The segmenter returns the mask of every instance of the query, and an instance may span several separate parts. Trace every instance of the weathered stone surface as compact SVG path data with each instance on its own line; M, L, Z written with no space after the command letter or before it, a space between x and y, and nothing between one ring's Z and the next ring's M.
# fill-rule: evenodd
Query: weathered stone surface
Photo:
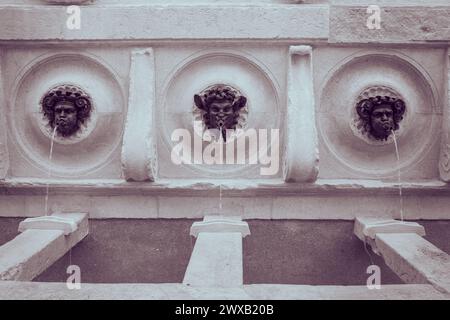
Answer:
M235 6L222 6L218 5L200 6L164 6L137 5L133 6L90 6L82 7L81 14L81 30L71 30L66 27L67 14L64 6L54 6L0 7L0 14L0 40L27 40L84 39L89 40L112 39L130 40L135 39L268 39L326 39L328 35L328 6ZM25 21L34 21L33 25L22 23ZM247 27L250 20L251 28Z
M77 225L77 229L71 233L65 236L63 231L58 227L54 230L47 224L45 229L40 229L43 225L38 225L38 229L32 229L33 225L29 223L24 226L28 229L9 242L0 247L0 280L7 280L31 281L38 275L44 271L62 256L71 248L84 238L88 233L88 221L87 214L80 214L73 213L65 215L67 219L72 219L73 223ZM65 214L60 214L59 218Z
M431 284L438 290L445 293L450 293L450 256L421 237L416 234L376 234L375 242L377 247L384 259L387 265L403 279L407 283L427 283Z
M6 177L9 167L9 155L7 146L6 127L6 101L3 90L3 81L4 77L2 67L4 66L0 63L0 179L4 179ZM3 55L3 50L0 49L0 62Z
M446 63L447 65L447 103L444 108L442 130L441 145L440 155L439 168L440 177L443 181L450 182L450 109L450 55L447 55Z
M371 14L366 13L369 5L375 3L371 3L364 6L360 5L356 6L330 6L330 29L329 42L336 43L401 43L434 42L450 41L450 30L447 23L450 19L450 9L448 6L442 7L436 6L410 6L406 7L400 6L396 7L391 4L387 5L380 4L381 24L381 28L370 30L367 26L367 19Z

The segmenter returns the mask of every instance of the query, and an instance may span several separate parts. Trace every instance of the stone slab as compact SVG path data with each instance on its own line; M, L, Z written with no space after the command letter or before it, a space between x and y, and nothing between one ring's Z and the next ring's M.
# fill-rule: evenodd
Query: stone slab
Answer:
M426 283L431 284L438 290L445 293L450 293L450 256L421 237L416 234L377 234L375 241L377 248L383 257L387 265L403 279L407 283Z
M197 237L196 243L184 277L183 284L201 287L237 287L243 285L243 261L242 238L251 233L246 222L241 221L240 217L226 217L218 215L212 215L204 217L203 221L194 223L191 228L190 234Z
M36 221L25 224L22 228L24 231L12 240L0 247L0 280L7 280L31 281L50 266L81 240L88 234L88 221L87 214L67 214L67 218L71 218L77 226L76 230L65 236L59 225L55 230L49 229L53 226L48 223L38 222L38 227L46 227L42 229L34 229L32 228Z
M272 5L252 6L232 6L216 5L180 6L150 5L107 6L91 6L81 7L81 28L77 30L69 30L66 26L66 21L69 16L64 6L8 6L0 7L0 40L115 40L128 40L151 39L159 40L200 39L326 39L328 35L328 6L313 5L293 6ZM35 21L27 25L26 21ZM249 28L249 21L253 22Z

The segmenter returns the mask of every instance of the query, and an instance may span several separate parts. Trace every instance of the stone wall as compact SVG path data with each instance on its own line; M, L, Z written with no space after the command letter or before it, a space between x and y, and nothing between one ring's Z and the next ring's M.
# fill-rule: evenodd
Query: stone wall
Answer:
M352 219L356 216L399 216L398 180L400 171L406 219L446 219L450 217L448 142L449 34L448 25L450 7L446 1L334 1L208 1L172 1L168 4L139 0L128 2L101 0L87 2L80 6L80 29L67 27L70 16L65 5L51 5L39 0L17 1L1 0L0 10L0 217L42 216L47 190L50 211L86 211L94 218L197 218L223 207L226 213L251 218L278 219ZM216 84L226 84L244 96L247 102L237 118L241 129L279 130L279 143L270 142L269 149L278 154L275 173L261 174L266 166L259 162L231 165L197 163L177 165L171 156L178 143L171 138L176 129L186 129L194 141L197 137L193 122L203 120L204 113L195 105L194 96ZM90 105L88 117L73 134L64 135L53 127L44 99L64 87L81 94ZM400 160L396 156L393 137L389 131L385 138L376 137L356 109L362 100L386 95L405 104L399 117L396 135ZM379 5L380 28L369 28L367 22L371 15L367 10L370 4ZM56 140L51 148L52 132Z

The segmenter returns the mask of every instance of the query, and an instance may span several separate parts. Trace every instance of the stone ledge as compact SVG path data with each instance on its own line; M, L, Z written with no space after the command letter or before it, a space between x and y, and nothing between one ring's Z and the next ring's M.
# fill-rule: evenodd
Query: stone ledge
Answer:
M0 247L0 280L7 280L30 281L40 274L65 254L88 234L88 221L87 214L61 214L58 219L50 219L30 220L22 226L23 232L10 241ZM67 221L70 220L77 225L76 229L66 235L64 233L67 228ZM64 223L61 222L63 216L67 216Z
M384 182L372 180L317 180L313 183L287 183L281 180L264 180L260 179L248 180L178 180L174 179L168 180L162 179L152 183L146 182L128 182L118 179L68 180L62 179L56 180L25 178L15 178L11 179L0 180L0 195L45 195L48 183L51 195L82 195L97 196L106 195L110 196L121 195L148 195L179 196L202 196L217 195L221 185L223 195L228 197L269 196L321 195L328 194L335 196L340 195L381 195L398 196L398 182ZM444 182L436 180L428 180L430 181L402 182L403 196L450 196L450 186Z
M101 300L109 299L116 300L130 299L137 300L193 300L197 299L208 300L240 300L251 299L258 300L281 299L288 300L311 299L315 300L330 299L339 300L343 299L356 300L414 300L449 300L450 296L437 291L430 285L382 285L381 290L370 290L363 286L320 286L298 285L264 284L247 285L237 288L207 288L191 287L180 284L99 284L81 283L81 290L69 290L65 283L19 282L5 281L0 283L0 300L24 299L29 300L86 300L90 299Z

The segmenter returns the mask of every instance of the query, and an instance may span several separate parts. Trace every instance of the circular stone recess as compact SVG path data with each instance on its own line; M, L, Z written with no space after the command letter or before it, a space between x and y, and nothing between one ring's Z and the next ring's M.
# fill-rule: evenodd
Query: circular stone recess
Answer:
M43 56L33 61L25 67L19 76L16 84L9 114L12 135L17 143L19 152L35 167L43 171L45 177L50 170L53 177L77 177L91 173L107 164L113 153L120 145L124 119L124 102L121 88L114 73L95 58L88 56L68 53L64 54ZM75 86L88 93L94 107L91 120L87 122L87 126L76 136L67 139L59 137L55 139L51 164L49 160L49 153L51 141L51 133L49 133L48 122L44 121L41 103L42 98L49 90L63 84Z
M393 176L399 168L404 169L414 166L425 156L434 139L438 124L435 107L435 98L433 88L421 67L394 54L382 54L368 53L351 57L334 68L322 90L318 119L318 127L326 146L338 161L343 164L346 170L361 177L373 177L380 178ZM404 101L406 108L404 118L400 123L400 129L396 131L400 157L400 165L398 165L392 137L386 141L378 141L370 139L361 132L357 124L356 104L367 96L386 95L399 98Z
M198 132L194 128L194 122L202 119L193 107L194 103L194 96L212 85L223 84L230 86L236 89L247 98L246 106L243 110L239 125L245 130L257 129L266 129L270 134L270 128L279 129L281 117L279 107L278 91L272 76L268 70L258 61L254 57L248 56L240 52L232 52L228 53L220 52L201 52L188 58L175 68L166 86L162 97L164 109L162 114L161 125L162 138L169 154L177 142L173 142L170 138L174 130L181 128L188 130L193 140L195 135L200 139ZM184 164L196 173L208 177L215 177L220 176L224 178L239 177L243 171L260 166L248 164L248 155L245 164ZM235 156L237 151L235 146Z

